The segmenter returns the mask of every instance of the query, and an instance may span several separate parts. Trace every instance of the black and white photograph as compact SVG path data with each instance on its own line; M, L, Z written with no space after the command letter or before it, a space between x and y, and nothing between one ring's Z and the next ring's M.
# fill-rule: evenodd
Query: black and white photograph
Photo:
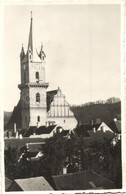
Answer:
M100 3L79 3L69 3L56 4L52 3L34 4L6 4L4 7L4 15L3 58L3 80L4 84L3 91L3 104L4 124L3 128L4 156L4 192L47 191L51 192L56 191L89 191L94 192L99 189L107 193L107 190L122 189L122 171L122 94L121 90L122 86L122 45L122 26L121 3L110 4Z

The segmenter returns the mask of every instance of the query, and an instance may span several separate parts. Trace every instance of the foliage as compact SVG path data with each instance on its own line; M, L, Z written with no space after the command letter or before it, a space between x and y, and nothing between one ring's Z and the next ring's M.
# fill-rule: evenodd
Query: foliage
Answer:
M17 154L17 149L15 148L11 148L9 145L8 150L5 150L5 159L4 157L5 165L5 175L11 179L17 178L16 177L16 167L15 163L16 163L18 157Z
M119 102L112 104L108 103L104 104L94 104L87 106L72 106L71 109L73 111L76 118L78 122L80 122L82 124L89 124L92 119L94 122L99 118L104 122L107 124L109 124L113 119L117 117L117 115L121 114L121 102Z
M67 167L67 172L70 173L87 170L93 170L99 174L115 182L117 188L121 188L121 176L122 178L121 171L122 173L121 164L121 140L118 141L114 147L111 142L106 140L105 144L97 141L92 142L92 144L87 148L84 147L84 137L77 137L75 133L72 133L69 138L64 138L60 133L56 133L54 136L46 140L45 146L42 150L43 156L40 160L34 163L27 161L28 155L27 149L23 154L23 156L20 162L17 162L19 158L17 149L13 149L10 147L5 153L5 172L7 176L12 179L19 178L24 178L34 176L44 176L48 181L52 175L57 175L63 173L63 167Z

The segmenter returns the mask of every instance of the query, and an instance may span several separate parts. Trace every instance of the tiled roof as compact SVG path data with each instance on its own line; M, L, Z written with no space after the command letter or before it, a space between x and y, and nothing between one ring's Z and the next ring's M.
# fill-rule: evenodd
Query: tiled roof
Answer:
M121 133L121 121L117 120L118 121L114 121L114 120L108 125L111 130L115 133Z
M29 127L29 128L24 135L24 137L29 137L29 136L34 134L35 133L37 135L46 134L50 134L52 130L57 126L55 125L51 125L47 127L45 126L41 126L38 128L35 126Z
M96 130L97 130L100 125L101 124L92 124L94 125L86 124L88 125L83 125L77 126L76 130L75 130L78 136L89 137L91 136L88 134L88 131L93 130L94 127Z
M47 113L50 109L50 106L52 101L54 100L54 96L57 94L58 90L51 90L53 91L48 91L47 94Z
M45 179L44 177L33 177L33 178L17 179L13 182L9 189L9 191L49 191L54 189L50 186L50 185Z
M88 132L90 136L90 138L91 136L94 141L99 141L103 143L104 143L104 141L112 139L114 136L114 134L112 132L108 131L105 132L101 131L92 132L94 131L88 131Z
M115 187L114 183L107 179L97 174L93 171L83 171L85 172L71 173L70 173L62 175L58 175L52 176L53 180L52 186L53 184L54 188L54 189L59 190L80 190L97 189L114 189Z
M50 125L50 126L43 128L39 127L38 131L39 129L39 133L38 133L36 129L36 134L49 134L53 131L52 130L57 126L55 125Z
M25 137L29 137L30 135L34 134L37 128L36 126L30 126L24 134L23 136ZM44 126L43 125L43 127L44 127Z
M10 186L11 185L13 181L12 181L6 177L5 178L5 191L7 191Z
M4 140L5 144L5 147L8 148L9 146L13 148L19 148L25 145L27 144L25 143L39 142L45 142L45 139L41 138L29 138L25 137L21 139L17 138L9 138Z

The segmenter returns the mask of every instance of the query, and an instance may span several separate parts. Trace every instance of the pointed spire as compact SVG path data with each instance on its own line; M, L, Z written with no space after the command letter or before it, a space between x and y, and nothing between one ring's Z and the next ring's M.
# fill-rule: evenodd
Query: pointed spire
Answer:
M22 60L25 56L25 54L23 45L22 43L22 47L20 55L20 56Z
M36 49L35 46L34 42L35 40L33 36L33 24L32 11L31 12L31 19L30 28L29 37L28 44L28 48L27 52L30 53L31 53L32 57L31 56L30 61L38 62L42 62L41 61L40 57L39 57Z
M30 29L29 36L28 47L28 51L31 51L33 54L33 38L32 25L33 18L32 17L32 10L31 13L31 18Z

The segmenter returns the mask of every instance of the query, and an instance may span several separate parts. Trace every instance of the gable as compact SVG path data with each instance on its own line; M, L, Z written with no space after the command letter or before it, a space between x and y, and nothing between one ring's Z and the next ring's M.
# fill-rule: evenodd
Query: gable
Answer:
M103 131L104 132L109 131L113 133L113 132L103 121L99 127L98 127L97 131Z

